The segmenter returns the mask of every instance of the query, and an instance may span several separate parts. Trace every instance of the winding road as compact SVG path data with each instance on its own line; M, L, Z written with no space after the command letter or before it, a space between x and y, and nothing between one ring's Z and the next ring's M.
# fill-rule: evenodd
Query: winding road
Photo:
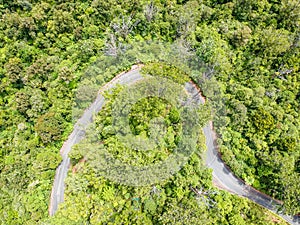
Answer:
M108 90L118 84L124 84L128 85L143 79L143 78L139 72L140 68L136 67L128 72L121 73L100 89L99 93L96 99L89 108L87 108L81 117L74 126L74 128L67 140L63 145L60 151L62 157L62 161L57 168L50 199L49 212L50 216L54 215L60 203L64 201L64 181L67 176L67 174L70 164L70 160L68 155L73 145L79 143L84 137L86 128L93 121L93 115L101 110L104 105L105 101L104 97L100 94L104 92L102 91ZM276 211L279 205L279 202L247 185L241 180L234 175L221 159L217 147L215 143L216 139L216 134L213 128L212 121L207 125L203 129L206 139L207 150L206 157L206 165L213 170L213 180L216 186L239 196L245 197L270 210L281 217L290 224L296 225L300 224L299 218L287 216ZM185 87L189 89L189 92L198 97L201 102L205 101L196 87L187 83Z

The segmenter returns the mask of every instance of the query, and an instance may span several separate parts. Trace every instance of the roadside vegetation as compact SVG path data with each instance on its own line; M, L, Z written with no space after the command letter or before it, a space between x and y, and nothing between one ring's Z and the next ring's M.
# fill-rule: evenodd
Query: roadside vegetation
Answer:
M246 199L232 195L213 186L211 170L206 167L203 159L206 149L204 133L200 133L197 139L196 149L182 169L169 179L163 179L153 184L138 186L120 184L124 178L130 180L133 174L114 173L115 167L109 167L107 172L104 164L109 164L111 159L108 154L123 165L145 168L168 158L182 139L182 122L180 118L180 111L165 100L155 97L142 98L132 106L128 121L131 131L135 136L135 145L137 139L150 138L154 133L157 144L155 148L145 151L124 144L124 140L117 136L112 116L114 103L126 87L118 86L114 91L106 94L107 103L95 118L95 125L86 134L87 138L73 148L69 155L72 162L72 172L69 173L66 184L66 201L60 205L60 209L47 223L56 225L61 224L162 224L245 224L286 224L271 213ZM154 74L154 71L161 75L165 69L164 65L158 68L151 63L146 68ZM157 171L153 170L158 178L165 170ZM152 123L156 118L164 117L160 122ZM113 181L105 177L114 174ZM132 88L134 89L141 85L137 82ZM175 80L180 79L175 75L170 75ZM209 118L202 118L207 122ZM135 176L135 180L142 179Z
M300 4L297 0L196 1L167 0L137 1L97 0L89 1L13 0L0 2L0 213L0 224L35 224L41 221L48 221L48 204L55 171L61 160L59 150L72 129L75 98L78 108L75 117L84 109L100 87L120 72L129 68L134 63L152 62L152 67L145 72L172 76L177 72L176 67L167 67L162 71L156 61L160 60L153 52L163 50L165 45L175 43L180 47L181 56L188 59L190 51L197 55L201 73L188 75L205 91L204 80L218 84L219 89L202 92L214 105L218 100L225 104L223 109L216 112L215 122L222 158L235 174L257 189L284 202L284 211L293 215L300 212L300 158L299 129L300 125L299 106L300 102L299 43ZM137 189L121 186L97 176L81 156L75 156L76 148L71 153L72 162L77 171L68 175L66 201L49 223L63 224L98 223L125 220L137 223L141 220L164 224L173 224L175 219L181 224L185 224L184 220L201 220L203 224L276 224L277 219L266 211L248 201L213 188L210 171L204 168L202 159L194 153L186 167L170 180L156 186ZM138 134L147 133L147 122L139 121L140 109L138 105L132 113L132 130ZM98 60L105 66L107 56L116 61L114 65L97 71L97 77L92 79L88 77L90 66ZM174 123L169 129L170 145L175 144L178 126ZM150 107L148 113L163 113L167 116L176 111L169 110L157 111ZM150 103L159 106L167 104L159 99L147 99ZM143 44L150 49L141 54L137 43ZM110 135L107 129L98 133L103 139ZM127 54L127 60L118 60L121 54ZM184 72L176 82L185 82ZM102 124L103 120L100 113L96 121ZM146 44L154 40L162 44ZM219 92L217 100L212 95ZM155 160L151 155L148 160ZM142 101L140 107L147 103Z

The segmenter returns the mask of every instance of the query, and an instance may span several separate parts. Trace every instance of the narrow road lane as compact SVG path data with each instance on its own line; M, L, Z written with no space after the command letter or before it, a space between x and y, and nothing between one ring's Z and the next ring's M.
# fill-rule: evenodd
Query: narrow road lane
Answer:
M94 114L100 111L104 104L104 97L100 94L104 91L116 86L116 84L131 84L143 78L139 72L139 67L126 73L123 73L117 76L103 87L100 91L96 99L84 113L74 126L74 130L69 136L68 140L64 143L60 151L63 159L57 169L51 194L49 209L50 216L54 215L60 203L64 201L64 181L67 175L68 169L70 165L70 160L68 155L73 145L79 143L83 138L85 133L84 131L91 122ZM206 157L206 162L207 166L213 169L213 178L219 187L239 196L245 197L270 210L278 215L291 224L295 225L299 225L300 223L297 219L277 212L277 203L270 197L261 193L249 186L239 179L229 170L221 159L218 153L217 145L215 144L216 140L216 134L213 129L212 122L203 128L206 139L207 150ZM194 90L192 90L196 97L198 94L199 101L203 102L204 100L198 90L190 85L185 86Z
M105 103L104 98L101 94L104 91L116 86L116 84L131 84L143 78L137 69L130 71L126 73L123 73L117 76L103 87L100 91L95 101L91 105L84 113L81 117L76 123L72 132L61 148L60 153L62 157L62 161L56 170L56 174L54 180L50 199L49 212L50 216L54 215L57 209L59 204L64 201L64 181L67 176L68 169L70 165L70 160L68 154L71 150L72 146L78 143L83 139L86 129L91 122L94 114L100 111L104 104Z

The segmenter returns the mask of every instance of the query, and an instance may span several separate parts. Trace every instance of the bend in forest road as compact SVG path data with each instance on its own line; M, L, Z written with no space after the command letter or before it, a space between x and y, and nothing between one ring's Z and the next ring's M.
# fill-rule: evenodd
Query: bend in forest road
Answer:
M216 186L220 188L228 191L239 196L248 198L250 200L268 209L282 218L286 221L291 224L296 225L300 224L298 217L294 216L294 217L283 214L277 211L280 205L279 201L265 194L260 192L252 187L246 184L240 179L236 177L223 161L220 156L216 142L216 134L214 130L211 122L203 128L206 139L207 152L206 153L206 163L208 167L213 169L213 179Z
M64 181L67 175L68 169L70 165L70 160L68 155L73 145L79 143L83 138L85 133L84 131L91 122L94 114L100 111L104 104L104 98L101 94L102 92L111 88L118 84L131 84L143 78L139 72L139 68L135 68L126 73L124 72L120 74L113 79L100 89L99 93L96 99L76 123L72 132L69 136L67 141L63 145L60 151L63 159L57 169L52 189L49 208L49 215L52 216L56 211L58 207L58 204L64 201ZM206 154L206 163L208 167L213 169L213 175L214 183L220 188L243 197L245 197L266 208L278 215L291 224L296 225L300 224L296 217L291 217L277 212L278 202L270 197L245 184L242 180L238 179L225 164L220 157L216 143L216 134L213 128L212 121L208 125L203 128L204 134L206 138L207 153ZM187 84L186 86L192 94L198 98L200 102L204 102L204 99L201 95L198 89Z
M139 72L139 67L126 73L122 73L117 76L100 89L99 93L95 101L91 105L88 109L86 109L80 119L76 123L72 132L64 143L60 151L62 158L61 162L57 168L51 193L49 208L49 215L52 216L57 211L58 205L64 201L64 190L65 186L64 181L67 176L68 169L70 165L70 160L68 154L71 150L72 146L80 142L83 138L85 134L85 130L92 121L94 114L100 111L104 104L105 103L104 98L101 94L104 91L109 89L113 87L117 84L130 84L139 80L143 78Z

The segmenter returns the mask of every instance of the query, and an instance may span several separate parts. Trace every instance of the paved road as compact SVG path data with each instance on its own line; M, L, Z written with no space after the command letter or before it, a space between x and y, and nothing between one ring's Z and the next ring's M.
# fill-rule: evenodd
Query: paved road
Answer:
M60 151L63 159L57 169L51 194L49 213L52 217L58 208L58 204L64 201L64 181L67 175L68 169L70 165L70 161L68 154L74 144L78 143L84 136L86 127L92 122L93 115L97 112L100 111L104 104L104 97L101 95L102 91L107 90L115 86L117 83L122 84L131 84L141 79L142 79L138 67L126 73L123 73L117 76L103 87L99 92L99 94L96 99L77 122L74 127L74 129L67 140L62 147ZM291 224L296 225L300 224L297 219L277 212L278 203L275 200L268 196L259 192L246 184L235 176L226 166L219 156L217 146L215 143L216 135L213 129L212 122L210 122L203 130L206 137L207 152L206 155L206 162L207 166L213 169L213 178L215 183L219 187L239 196L245 197L272 211ZM197 100L199 102L204 102L204 98L200 94L198 89L194 86L187 83L185 87Z
M72 132L69 136L67 140L63 145L60 151L62 157L62 161L56 170L56 173L52 189L50 200L49 211L49 215L53 216L58 207L58 204L64 201L64 181L67 176L68 169L70 165L70 160L67 154L71 151L72 146L80 142L84 136L86 127L92 122L93 116L96 112L99 112L105 103L104 98L100 93L113 87L118 83L121 84L130 84L139 80L142 79L138 69L129 71L128 73L123 73L117 76L103 87L99 92L99 94L96 99L88 109L86 109L84 113L80 119L76 123Z
M218 150L215 143L216 136L211 123L203 128L206 139L207 150L206 155L206 162L207 166L213 169L213 175L214 183L222 189L226 190L232 193L240 196L245 197L266 208L270 210L281 217L286 221L291 224L296 225L300 224L299 218L295 217L288 216L276 211L279 206L279 201L276 200L267 195L260 192L250 186L245 184L242 180L238 179L232 172L225 164L220 157Z

